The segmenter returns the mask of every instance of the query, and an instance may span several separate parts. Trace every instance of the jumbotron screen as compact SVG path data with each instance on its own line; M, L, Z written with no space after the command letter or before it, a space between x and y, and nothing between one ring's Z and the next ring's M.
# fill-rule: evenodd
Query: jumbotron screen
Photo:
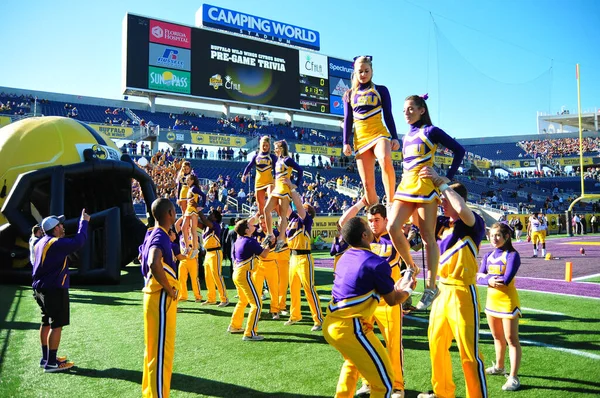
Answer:
M178 97L194 97L211 100L221 100L231 104L258 105L329 115L343 115L342 95L350 86L352 62L327 56L317 53L228 34L171 23L127 13L124 23L124 94L152 93Z

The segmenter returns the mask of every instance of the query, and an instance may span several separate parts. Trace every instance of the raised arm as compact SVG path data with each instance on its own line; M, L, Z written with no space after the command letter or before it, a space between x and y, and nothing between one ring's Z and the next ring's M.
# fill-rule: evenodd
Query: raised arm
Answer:
M450 180L453 178L461 164L465 154L465 149L460 144L441 129L436 127L434 127L431 133L430 138L432 141L440 144L445 147L449 149L453 152L453 160L451 165L446 174L446 177Z
M453 209L458 213L459 217L467 226L472 227L475 223L476 219L474 214L460 195L447 185L451 181L446 177L440 177L432 167L426 166L420 171L419 176L422 178L430 178L436 187L440 188L442 196L448 201Z

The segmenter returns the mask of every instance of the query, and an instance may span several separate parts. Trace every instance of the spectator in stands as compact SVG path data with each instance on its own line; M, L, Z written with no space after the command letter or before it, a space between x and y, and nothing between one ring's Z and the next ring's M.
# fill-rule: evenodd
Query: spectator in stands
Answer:
M227 187L224 185L219 188L219 201L222 203L226 203L228 192Z
M238 200L241 202L245 201L247 195L246 194L243 188L240 188L240 190L237 195Z

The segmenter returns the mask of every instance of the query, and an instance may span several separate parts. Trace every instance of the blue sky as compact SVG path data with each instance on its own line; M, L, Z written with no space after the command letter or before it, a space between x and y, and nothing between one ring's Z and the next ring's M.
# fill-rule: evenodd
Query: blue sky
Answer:
M402 116L403 99L410 94L430 93L428 102L433 122L454 137L463 138L510 135L536 134L536 111L555 113L565 107L573 113L577 110L576 62L581 65L581 97L583 110L593 110L600 106L600 53L597 48L600 37L600 2L593 0L510 0L502 1L450 0L338 1L210 0L211 4L319 31L321 35L321 53L347 59L360 54L373 55L374 82L388 86L391 93L397 128L402 133L407 127ZM4 36L2 45L5 55L0 63L0 86L4 86L107 98L121 99L121 24L126 11L193 26L196 12L203 2L181 1L105 1L99 2L34 0L26 3L4 2L0 6Z

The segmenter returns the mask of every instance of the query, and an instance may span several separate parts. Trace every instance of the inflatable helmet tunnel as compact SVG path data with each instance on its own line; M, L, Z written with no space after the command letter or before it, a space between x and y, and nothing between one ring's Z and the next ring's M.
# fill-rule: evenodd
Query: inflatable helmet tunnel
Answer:
M84 123L64 117L43 117L26 119L4 126L0 132L0 280L7 282L29 283L31 279L28 242L33 226L49 215L66 215L65 227L67 236L76 233L82 208L91 216L86 244L82 249L71 256L73 268L72 279L74 283L119 283L120 270L137 256L138 247L143 241L147 227L135 215L132 198L132 178L139 182L148 212L151 204L156 197L154 184L146 172L139 168L128 155L124 155L111 140Z

